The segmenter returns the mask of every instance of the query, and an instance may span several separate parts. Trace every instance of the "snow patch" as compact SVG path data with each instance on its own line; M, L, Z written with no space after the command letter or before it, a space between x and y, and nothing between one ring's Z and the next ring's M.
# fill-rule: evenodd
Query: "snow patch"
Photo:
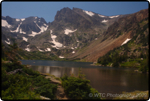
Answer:
M27 42L28 39L25 37L23 37L23 40Z
M20 33L26 34L26 32L23 32L21 28L20 29Z
M63 56L59 56L59 58L65 58Z
M24 19L26 18L23 18L19 20L23 21L26 20Z
M51 35L52 40L56 40L54 39L58 36L51 34Z
M53 47L59 49L58 47L62 47L62 44L58 42L57 43L54 39L53 41L50 41L55 45L51 47Z
M125 44L132 39L127 38L121 45L121 46Z
M37 17L34 18L37 19Z
M71 49L74 49L72 46Z
M42 27L39 26L38 25L35 21L34 22L39 28L41 31L40 32L36 32L32 31L32 34L29 34L29 36L33 36L34 37L36 35L40 34L45 31L47 30L48 26L48 24L45 28L45 26L40 26Z
M5 40L6 43L9 44L10 44L10 40L8 39L7 38L8 41Z
M93 16L95 14L93 12L89 11L82 10L84 11L82 12L84 12L90 16Z
M30 51L30 48L28 48L29 46L28 44L26 49L25 47L26 52L27 51Z
M39 33L32 31L32 34L27 35L29 36L33 36L34 38L34 36L39 34Z
M43 32L47 30L48 26L44 27L46 26L41 26L40 30L41 28L41 32Z
M105 16L98 14L99 17L107 17Z
M109 21L104 19L102 22L103 23L104 23Z
M16 32L19 32L20 25L23 23L21 22L18 27L17 26Z
M75 51L72 51L72 53L75 53Z
M44 24L45 26L42 26L40 27L40 26L38 26L38 24L35 21L34 22L39 28L41 30L40 33L43 32L47 30L48 26L46 24ZM46 26L46 27L45 27Z
M48 48L44 51L52 51L50 50L52 49Z
M26 51L30 51L30 48L25 48Z
M7 21L6 20L2 20L2 26L5 27L11 28L11 25L7 23Z
M39 51L44 52L44 51L40 49L37 47Z
M62 47L63 45L60 43L55 41L55 40L57 36L52 34L51 35L52 31L51 29L50 32L52 40L53 41L49 41L55 45L51 47L54 47L58 49L58 47Z
M50 34L52 34L52 30L50 30Z
M118 17L120 16L118 15L114 16L109 16L109 18L113 18Z
M23 23L21 22L18 26L16 30L10 32L19 32L20 25ZM21 31L22 31L22 30L21 29Z
M20 19L16 19L16 21L20 21Z
M42 25L47 26L45 23Z
M78 29L73 30L65 29L64 31L66 32L63 34L69 35L67 34L72 33L76 31Z

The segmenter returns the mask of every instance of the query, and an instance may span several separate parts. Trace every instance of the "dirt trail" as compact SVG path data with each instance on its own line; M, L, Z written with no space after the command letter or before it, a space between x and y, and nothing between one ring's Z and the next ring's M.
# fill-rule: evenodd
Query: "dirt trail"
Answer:
M65 95L64 89L61 84L61 81L56 79L54 76L51 76L49 75L44 78L49 78L51 81L51 83L56 84L58 84L56 94L56 99L61 100L65 100L69 99L66 94Z

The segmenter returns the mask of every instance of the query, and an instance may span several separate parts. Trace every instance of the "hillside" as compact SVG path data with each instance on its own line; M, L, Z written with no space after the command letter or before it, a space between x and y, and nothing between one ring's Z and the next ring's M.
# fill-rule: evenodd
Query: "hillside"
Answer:
M149 30L148 25L148 9L145 9L133 14L127 15L123 17L118 19L115 23L108 27L107 31L104 32L103 35L100 36L85 47L81 49L79 49L77 53L71 56L70 58L82 59L84 61L91 61L96 62L99 57L101 57L111 50L118 47L122 47L122 44L125 40L130 39L131 42L134 42L134 40L137 42L133 43L141 48L147 47L147 48L144 49L148 49L148 37ZM146 45L143 47L141 47L139 46L142 46L141 42ZM138 49L138 47L133 48L133 50L136 49ZM142 37L142 39L139 38ZM132 45L131 47L133 47Z
M106 66L121 67L133 67L137 68L143 72L148 71L148 67L149 45L149 29L148 25L149 23L148 21L149 17L146 17L144 18L135 24L133 25L135 26L130 27L130 33L131 31L130 37L127 38L121 45L121 46L114 49L110 51L106 54L98 59L98 63L99 63ZM135 34L133 33L134 31L135 33Z

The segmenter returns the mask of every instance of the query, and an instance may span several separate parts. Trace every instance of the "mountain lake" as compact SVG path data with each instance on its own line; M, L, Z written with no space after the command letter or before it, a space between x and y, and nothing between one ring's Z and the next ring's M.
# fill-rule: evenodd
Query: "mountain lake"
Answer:
M36 71L38 71L42 73L48 73L57 77L61 77L65 74L69 75L69 77L72 73L73 75L77 76L80 70L81 70L81 73L85 74L86 79L90 80L90 85L97 90L98 90L98 92L106 95L107 94L120 94L124 91L126 92L130 92L138 90L140 91L144 91L148 90L148 74L144 73L138 73L133 71L136 69L126 68L120 68L110 67L96 66L90 65L93 63L91 62L82 62L64 61L59 61L41 60L19 60L25 65L31 65L31 68Z

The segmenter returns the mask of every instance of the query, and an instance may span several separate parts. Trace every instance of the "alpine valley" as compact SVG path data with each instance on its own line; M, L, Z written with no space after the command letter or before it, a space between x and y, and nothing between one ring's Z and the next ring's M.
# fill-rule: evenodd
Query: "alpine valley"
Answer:
M140 58L141 54L146 56L149 49L148 45L149 27L148 28L149 20L148 22L149 17L148 8L135 13L134 14L120 15L107 16L95 13L91 11L88 11L77 8L71 9L67 7L57 11L55 18L53 22L47 22L42 18L37 17L33 16L26 18L18 19L7 16L2 16L1 19L2 35L1 33L2 39L2 43L6 46L14 44L12 43L17 43L19 47L23 51L19 54L22 59L31 59L28 54L32 54L39 53L48 56L51 60L54 55L57 59L62 58L70 60L76 60L88 62L98 62L102 64L102 58L104 61L104 57L109 51L109 56L112 55L115 50L121 55L125 55L129 57L133 55ZM128 52L126 51L126 47L128 47ZM24 53L24 57L20 55Z

